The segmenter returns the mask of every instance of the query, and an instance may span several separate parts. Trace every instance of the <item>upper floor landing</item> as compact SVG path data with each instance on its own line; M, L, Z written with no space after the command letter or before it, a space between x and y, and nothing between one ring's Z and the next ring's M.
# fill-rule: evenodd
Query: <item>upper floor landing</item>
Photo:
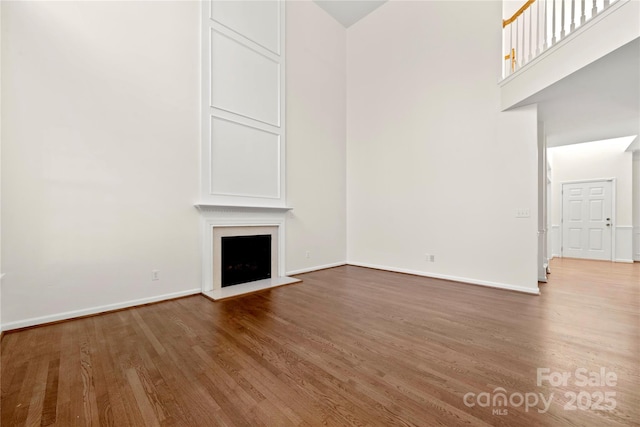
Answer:
M500 59L503 64L503 79L500 83L501 91L501 105L503 110L529 103L528 99L548 87L640 37L640 0L529 0L516 10L505 6L505 18L503 22L503 55ZM513 4L505 1L505 5Z

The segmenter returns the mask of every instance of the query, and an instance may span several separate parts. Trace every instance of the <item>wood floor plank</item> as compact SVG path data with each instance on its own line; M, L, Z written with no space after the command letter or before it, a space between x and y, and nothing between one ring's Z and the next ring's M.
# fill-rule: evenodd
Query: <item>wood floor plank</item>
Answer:
M57 412L58 382L59 377L60 359L56 358L49 361L48 369L45 392L42 411L41 422L41 426L48 426L54 424L56 420Z
M2 339L0 424L10 426L36 425L51 426L348 426L625 426L640 425L640 264L622 264L554 259L549 282L541 285L540 297L434 279L347 266L305 274L303 284L219 302L196 296L10 333ZM486 406L464 404L466 394L489 394L502 389L508 394L534 392L553 398L547 411L540 402L530 408L509 404L501 415ZM537 384L537 368L574 373L579 367L594 373L603 368L618 375L615 387L577 386L573 380L561 385ZM615 410L566 409L573 393L615 392Z
M37 364L37 369L35 377L34 376L33 386L29 392L31 397L28 406L27 418L25 424L29 426L39 424L42 418L44 400L45 396L49 363L44 357Z
M125 372L130 386L133 391L135 399L142 414L145 426L155 427L160 426L160 421L156 409L150 400L147 392L144 387L136 369L130 368Z

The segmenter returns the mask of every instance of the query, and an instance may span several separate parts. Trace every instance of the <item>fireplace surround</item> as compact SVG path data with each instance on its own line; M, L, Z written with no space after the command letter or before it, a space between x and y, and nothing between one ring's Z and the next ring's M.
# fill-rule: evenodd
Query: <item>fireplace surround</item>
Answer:
M276 226L253 226L249 225L235 226L216 226L212 227L213 249L212 253L213 259L213 288L226 287L223 281L223 270L226 268L223 262L223 243L223 239L247 237L259 235L270 237L270 262L269 269L271 277L278 277L278 227ZM234 286L240 283L233 283Z
M201 218L202 262L202 293L209 298L216 300L232 297L288 284L300 282L299 279L289 278L284 275L285 267L284 263L285 245L285 217L290 208L238 206L200 204L195 206L199 209ZM221 253L223 237L238 236L252 236L255 235L271 235L271 278L226 287L222 286L222 267Z

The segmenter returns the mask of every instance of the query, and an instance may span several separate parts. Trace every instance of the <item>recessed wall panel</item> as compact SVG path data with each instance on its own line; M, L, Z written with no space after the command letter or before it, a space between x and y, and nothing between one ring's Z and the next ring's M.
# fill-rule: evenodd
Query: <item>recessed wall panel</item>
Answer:
M213 30L211 34L211 106L252 119L276 126L280 126L280 65L269 58L241 43Z
M280 136L276 134L242 124L211 117L211 176L210 184L211 194L251 197L272 198L279 198L280 154Z
M280 4L276 1L221 1L217 0L210 2L210 17L215 21L269 50L274 53L279 54L280 50L279 46L280 38L279 30Z

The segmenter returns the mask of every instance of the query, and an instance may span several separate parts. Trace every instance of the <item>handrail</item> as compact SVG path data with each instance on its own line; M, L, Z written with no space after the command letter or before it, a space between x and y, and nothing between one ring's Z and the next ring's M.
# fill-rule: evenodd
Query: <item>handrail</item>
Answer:
M503 28L515 21L519 16L523 14L525 10L529 8L536 0L527 0L527 2L507 20L503 20L503 25L502 23Z

